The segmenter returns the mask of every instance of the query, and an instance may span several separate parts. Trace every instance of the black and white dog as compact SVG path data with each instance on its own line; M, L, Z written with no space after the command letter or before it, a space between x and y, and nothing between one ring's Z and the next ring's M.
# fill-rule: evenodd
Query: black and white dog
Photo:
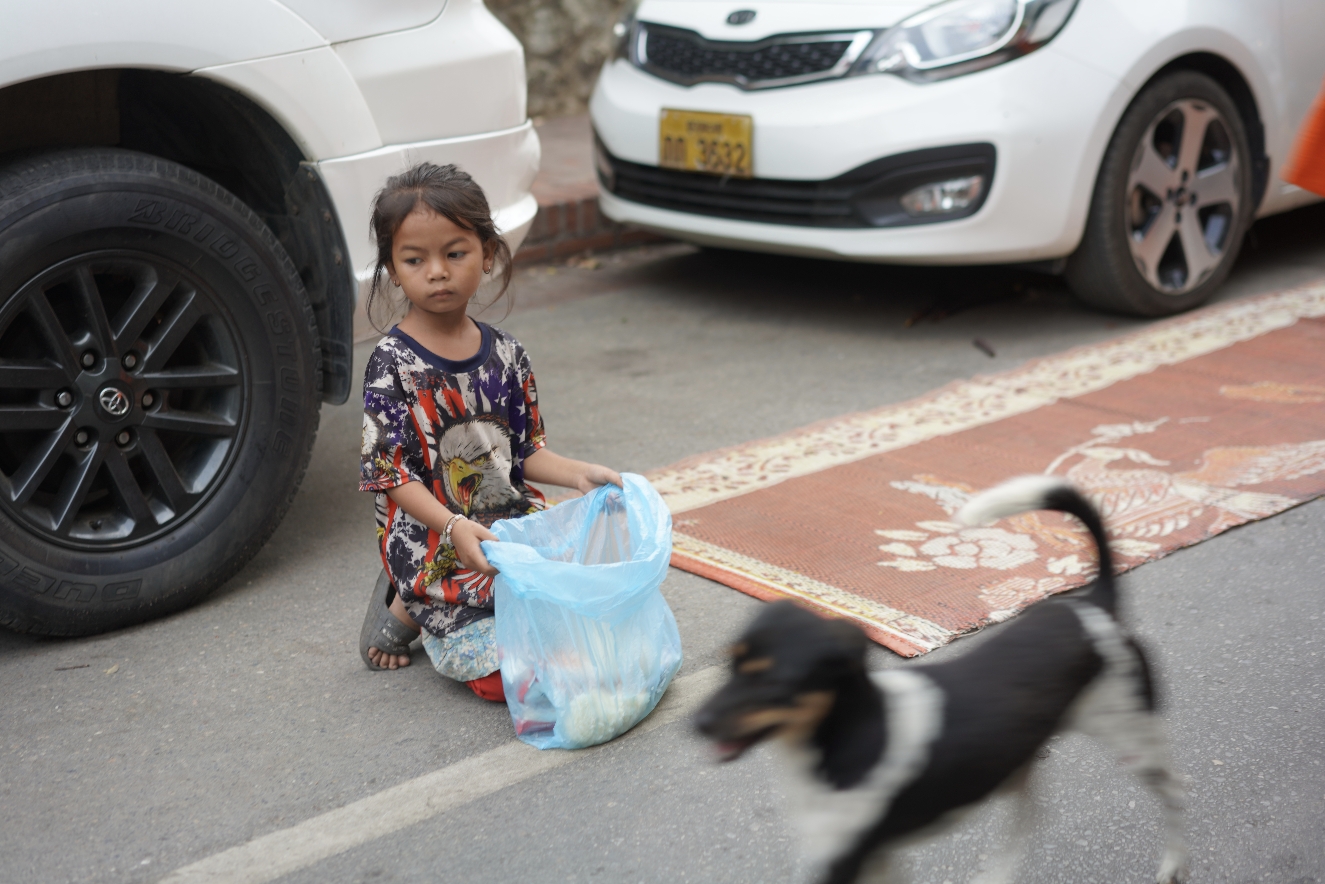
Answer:
M1033 805L1025 789L1026 774L1037 749L1054 733L1071 727L1100 739L1153 790L1164 806L1167 834L1157 881L1174 884L1185 877L1186 851L1181 825L1183 789L1169 767L1145 656L1115 620L1116 597L1112 561L1102 522L1094 507L1072 486L1055 477L1031 476L1015 479L975 497L956 516L971 525L1036 509L1059 510L1080 518L1098 545L1099 577L1083 594L1036 605L976 649L950 662L867 673L864 664L866 636L846 621L825 620L785 601L766 607L734 646L732 679L696 713L695 724L730 761L761 740L775 736L792 757L792 814L801 831L808 856L825 884L897 880L887 861L892 849L937 829L994 792L1011 790L1018 795L1017 828L1009 850L980 880L991 883L1010 881L1032 820Z

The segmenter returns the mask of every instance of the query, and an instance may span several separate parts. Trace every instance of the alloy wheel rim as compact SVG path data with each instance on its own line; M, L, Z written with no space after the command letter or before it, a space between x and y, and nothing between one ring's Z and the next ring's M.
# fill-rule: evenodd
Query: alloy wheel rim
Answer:
M1131 255L1138 271L1152 288L1165 295L1183 295L1200 285L1219 267L1231 243L1240 208L1242 163L1229 126L1217 109L1209 103L1198 99L1181 99L1170 104L1151 121L1134 153L1125 194L1125 230Z
M106 551L140 545L177 528L202 506L224 479L239 447L248 395L241 339L220 299L188 269L155 255L130 251L100 251L66 259L32 278L0 307L0 511L41 539L74 548Z

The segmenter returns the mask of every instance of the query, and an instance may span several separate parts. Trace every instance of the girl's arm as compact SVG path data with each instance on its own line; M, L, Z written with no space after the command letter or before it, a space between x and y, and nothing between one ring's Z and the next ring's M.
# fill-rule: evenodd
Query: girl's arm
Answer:
M388 489L385 493L409 515L440 535L453 515L423 484L416 480ZM477 522L467 519L458 519L452 527L451 539L461 566L492 577L498 573L486 558L481 549L480 542L484 540L498 540L492 532Z
M574 488L582 493L587 494L597 487L609 483L622 487L622 479L617 472L604 466L571 459L556 454L547 448L542 448L525 458L523 464L525 477L532 481Z

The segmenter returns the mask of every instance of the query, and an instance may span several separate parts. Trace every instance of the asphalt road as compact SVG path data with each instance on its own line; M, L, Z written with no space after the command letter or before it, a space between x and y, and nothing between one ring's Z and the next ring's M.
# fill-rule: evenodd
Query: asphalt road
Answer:
M508 714L433 673L421 651L406 671L369 673L357 655L357 634L377 564L369 498L356 490L360 411L326 406L311 470L289 516L254 561L203 605L169 619L90 639L56 641L0 633L0 881L157 881L184 867L202 881L211 856L239 847L250 863L248 881L387 881L791 882L802 873L782 810L773 759L760 751L732 765L715 765L682 717L538 772L513 738ZM1081 309L1053 279L1008 271L863 267L665 246L610 257L601 268L529 268L518 273L516 311L502 322L532 353L553 450L636 472L850 411L901 401L948 382L1123 333L1144 323ZM1232 531L1124 577L1127 618L1156 656L1177 765L1192 781L1190 822L1195 882L1293 884L1325 881L1325 641L1325 500ZM1033 786L1043 813L1021 881L1112 884L1151 881L1159 848L1158 814L1152 800L1091 743L1071 736L1054 741ZM1260 224L1220 300L1236 299L1325 275L1325 210L1318 206ZM683 633L686 684L701 686L759 602L726 588L674 570L663 587ZM913 884L955 884L969 879L1000 842L1001 810L978 812L958 833L911 855ZM473 800L407 816L430 802L457 802L455 790L427 793L450 766L464 763L476 788ZM318 834L331 845L298 860L290 831ZM965 652L983 635L935 652L931 660ZM875 648L875 667L911 665ZM993 358L972 345L976 336L993 346Z

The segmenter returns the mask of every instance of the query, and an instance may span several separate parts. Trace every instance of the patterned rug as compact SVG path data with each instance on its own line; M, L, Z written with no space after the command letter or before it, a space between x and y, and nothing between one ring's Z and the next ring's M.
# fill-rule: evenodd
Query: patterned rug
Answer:
M915 656L1091 579L1094 558L1087 536L1074 520L1049 513L1028 514L980 528L960 527L949 519L971 494L1019 473L1064 475L1088 493L1105 514L1122 571L1325 494L1325 281L1312 285L1197 311L1118 339L1035 361L1013 371L955 383L915 400L822 422L784 435L694 457L649 475L675 516L673 565L763 599L789 598L862 625L874 640L904 656Z

